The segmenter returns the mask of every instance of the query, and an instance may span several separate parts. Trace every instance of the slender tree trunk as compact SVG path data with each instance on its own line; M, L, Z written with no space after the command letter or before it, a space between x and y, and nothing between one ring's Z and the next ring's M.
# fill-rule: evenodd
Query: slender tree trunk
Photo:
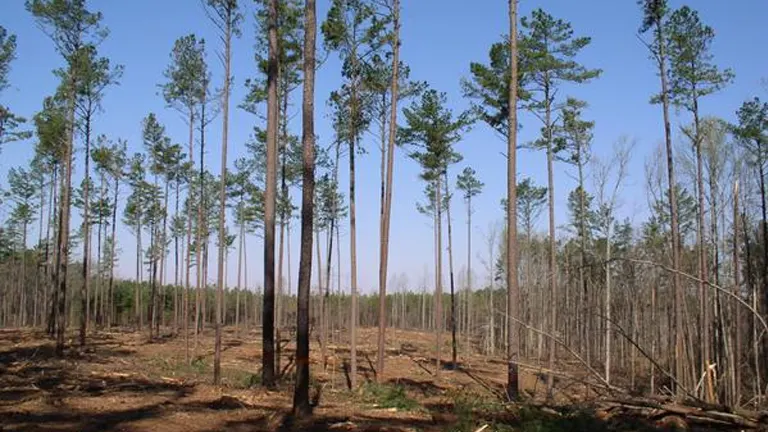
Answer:
M315 52L316 22L315 0L306 0L305 9L304 60L304 79L302 117L303 169L301 246L298 287L297 341L296 360L296 384L294 396L294 414L299 417L309 416L311 412L309 397L309 382L310 378L309 361L309 318L310 284L312 260L313 213L315 156L314 107Z
M605 287L606 291L605 304L605 313L606 317L605 322L605 379L606 383L610 383L611 361L611 343L612 339L611 334L612 313L611 300L611 244L611 217L608 215L605 230L606 234L605 245Z
M467 289L466 296L467 300L466 327L465 325L466 337L467 355L471 355L472 351L471 342L471 335L472 333L471 322L472 285L472 233L472 198L470 194L467 197Z
M436 253L436 262L435 277L436 281L435 292L435 307L434 318L436 337L436 346L435 361L436 365L435 380L440 381L442 365L441 359L442 341L442 332L444 325L442 307L442 238L442 201L440 179L439 176L435 181L435 201L436 223L437 242Z
M763 245L762 249L763 253L762 277L763 283L761 300L762 306L762 312L764 316L768 316L768 210L766 200L766 186L765 181L766 175L764 162L766 158L764 152L762 140L758 139L757 141L759 168L759 180L761 211L762 225ZM759 354L763 357L768 356L768 338L763 338L762 353ZM760 372L768 376L768 360L763 365L764 369Z
M137 248L136 252L137 256L136 267L136 274L137 284L134 291L134 311L136 328L139 332L141 329L141 311L142 281L142 256L141 235L142 231L141 216L141 210L137 210L138 214L139 220L136 226L136 240Z
M554 207L554 170L553 161L554 157L553 152L551 113L551 103L547 102L545 118L547 136L546 141L548 184L549 231L549 263L550 305L550 333L554 335L557 333L557 276L558 278L556 255L555 220ZM548 369L555 370L556 344L552 339L549 343L549 348ZM548 398L552 397L553 386L554 382L554 376L549 374L547 380L547 392ZM547 84L545 91L545 100L550 101L550 91Z
M734 294L741 297L740 251L739 236L739 214L738 210L739 202L739 183L737 179L734 183L733 196L733 261L734 283ZM734 405L739 406L741 398L741 376L742 354L742 339L743 317L740 304L734 308L735 318L735 332L734 363L736 366L734 372Z
M218 223L219 233L218 262L218 278L216 300L215 344L214 351L214 385L220 385L221 359L221 342L222 310L225 280L224 275L226 249L227 251L225 226L226 220L226 197L227 155L230 87L231 43L233 15L235 12L231 3L226 12L226 23L223 37L225 45L224 63L225 67L225 78L222 104L223 124L221 154L221 170L219 219Z
M205 143L204 139L205 113L205 92L201 105L200 139L201 143L200 148L199 189L198 207L197 211L196 256L197 275L196 294L194 347L193 350L194 356L197 356L197 352L199 341L199 335L201 328L201 319L203 319L201 308L204 299L202 298L203 278L203 253L202 237L204 226L203 210L205 203L204 168L204 159Z
M267 76L268 109L267 118L265 207L264 224L264 289L262 319L262 382L265 387L272 388L275 384L275 341L274 337L275 279L275 225L276 207L277 163L278 104L277 93L277 80L279 67L278 60L278 38L277 34L278 18L278 0L270 0L269 4L268 31L269 53Z
M506 265L507 269L507 304L508 314L506 318L507 338L507 383L506 390L507 396L511 401L519 398L519 376L517 363L519 356L520 335L519 326L514 320L519 318L519 307L520 294L518 282L517 231L517 190L516 167L517 127L518 56L517 41L517 0L509 0L509 11L510 31L509 35L510 55L509 101L507 155L507 233L506 241L507 259Z
M187 223L185 261L185 287L182 296L182 305L185 350L185 363L190 364L191 360L189 350L189 302L191 286L191 277L192 255L191 245L192 233L192 214L186 214ZM194 106L189 108L189 159L190 167L194 167L194 127L195 111ZM188 202L192 203L191 197L192 185L192 179L188 178Z
M109 266L110 272L108 284L108 288L109 304L107 320L107 329L111 328L114 317L114 266L116 251L116 233L117 213L119 194L119 177L115 177L115 187L113 199L112 218L110 253L110 261Z
M357 272L356 230L355 189L355 163L356 141L356 131L351 132L349 163L349 210L350 232L350 253L351 301L350 324L350 383L353 390L357 385L357 343L358 301ZM356 118L355 112L356 106L356 94L353 85L352 108L352 113L351 118ZM356 52L352 55L356 58Z
M449 190L448 176L446 171L444 175L447 200L446 205L446 214L448 230L448 243L449 265L450 290L451 302L451 316L450 321L452 336L452 369L457 369L457 353L456 330L456 318L455 295L454 279L453 260L452 235L452 225L450 209L451 207L451 194Z
M704 207L705 203L703 177L703 166L697 102L694 87L694 138L694 147L696 155L696 183L698 204L696 233L697 247L697 257L699 300L699 343L701 347L700 366L701 373L706 373L711 358L709 330L709 306L707 300L707 289L706 285L708 279L706 243L704 235ZM709 402L712 388L708 388L705 397Z
M159 248L159 256L160 264L159 279L160 301L158 312L159 316L156 323L156 334L159 338L160 334L159 327L166 325L165 318L166 290L165 286L166 284L166 264L167 258L166 247L168 243L167 240L167 228L168 200L170 183L166 180L165 185L164 200L162 224L162 233L160 237Z
M90 219L89 210L90 204L89 199L90 180L89 176L90 172L90 154L91 116L86 114L85 123L85 145L84 164L85 168L83 191L84 208L83 217L83 263L82 270L83 284L81 288L81 309L79 339L80 346L85 346L86 342L87 327L90 320L88 301L90 293ZM91 111L89 106L88 112Z
M58 251L56 261L55 284L58 290L57 296L56 331L56 356L62 356L64 350L66 323L65 319L69 249L70 207L74 132L75 110L75 79L71 74L75 71L70 70L68 82L68 120L66 126L66 140L63 153L64 167L65 172L62 181L60 196L59 223L57 247Z
M389 129L387 150L386 175L386 183L384 188L381 241L380 246L379 291L380 298L379 313L378 369L379 382L383 379L384 371L384 354L386 319L385 313L386 301L386 291L391 215L395 141L397 122L397 110L399 91L398 87L399 79L400 11L400 0L393 0L392 6L393 32L392 50L393 48L392 65L391 97Z
M107 314L107 294L104 290L102 273L103 271L102 248L102 237L106 242L106 229L102 209L99 209L97 243L97 275L96 280L98 284L96 291L100 293L102 304L102 311L100 319L100 325L104 326L106 320L108 319ZM102 203L106 201L107 189L105 176L102 172L101 178L100 197L100 202Z
M179 237L177 232L174 232L174 277L173 300L174 315L173 334L176 335L179 330L179 303L178 290L180 279L180 270L179 266L180 262L179 255ZM174 213L175 217L179 217L179 209L180 179L177 178L175 194L175 208Z
M670 207L672 245L674 304L674 311L675 323L674 330L675 348L674 352L675 378L683 387L687 387L685 359L685 352L683 310L683 294L679 271L680 271L680 240L678 223L677 184L675 178L673 151L669 115L669 95L667 77L665 43L662 23L659 21L656 26L656 45L658 46L659 72L661 83L661 94L664 124L668 180L668 191ZM677 397L683 397L684 393L682 388L676 388Z
M239 337L240 331L240 304L241 288L242 264L244 240L244 222L240 222L240 227L238 251L237 285L236 301L235 322L235 328L236 336ZM242 199L241 202L242 205Z

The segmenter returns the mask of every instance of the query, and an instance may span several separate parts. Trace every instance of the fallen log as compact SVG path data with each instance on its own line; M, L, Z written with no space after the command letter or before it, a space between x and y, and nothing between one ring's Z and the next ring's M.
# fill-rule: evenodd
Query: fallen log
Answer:
M617 409L628 411L653 419L660 419L672 415L679 416L687 422L715 426L730 426L755 429L761 424L765 424L766 416L759 413L733 412L717 409L708 409L703 407L686 405L670 401L661 401L645 398L623 399L610 399L598 402L598 406L606 410Z

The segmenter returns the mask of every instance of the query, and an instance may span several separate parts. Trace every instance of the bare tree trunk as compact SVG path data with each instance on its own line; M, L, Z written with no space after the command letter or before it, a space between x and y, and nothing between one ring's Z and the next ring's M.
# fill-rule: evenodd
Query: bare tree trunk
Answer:
M442 223L442 200L440 182L439 176L435 181L435 203L437 240L435 277L436 281L435 292L435 305L434 318L436 337L436 349L435 360L436 366L435 379L439 381L442 367L441 360L442 341L441 341L443 326L444 326L442 308L442 233L441 229Z
M356 141L356 132L352 132L350 144L349 165L349 209L350 231L350 255L351 301L350 324L350 381L352 389L356 388L357 384L357 335L358 309L357 265L356 236L355 183L355 163ZM356 101L357 97L353 85L352 118L356 118L354 113L356 109ZM356 57L356 52L352 57Z
M221 154L220 202L218 228L219 232L218 259L218 279L216 297L215 338L214 355L214 384L219 386L221 371L221 340L222 312L225 278L224 280L225 262L225 255L227 250L225 225L226 221L226 189L227 167L228 130L229 114L229 103L231 74L230 70L231 64L231 43L233 15L236 11L232 2L226 9L225 25L223 37L225 48L224 59L225 73L225 79L222 97L222 106L223 122Z
M241 307L240 302L241 291L242 263L243 256L244 236L244 225L241 221L240 227L238 251L237 285L235 318L235 332L237 338L240 334L240 311ZM247 317L246 320L247 323Z
M267 115L266 174L264 228L264 289L262 319L262 382L265 387L272 388L275 384L275 341L274 337L275 279L275 228L277 173L277 148L278 114L277 81L279 67L278 62L278 38L277 34L278 18L278 0L269 0L268 30L269 54L267 75L268 111Z
M191 275L191 265L192 258L191 249L192 227L192 214L186 214L187 223L185 263L185 287L183 292L182 307L183 318L185 353L185 363L189 364L191 360L189 353L189 304L191 285L190 277ZM194 124L195 112L193 106L189 111L189 157L190 167L194 167ZM188 195L191 195L191 178L188 183ZM191 199L188 201L191 203Z
M203 319L201 308L204 300L202 291L204 285L203 280L203 248L202 239L204 221L203 212L205 197L204 174L204 154L205 148L204 133L204 129L206 121L205 116L206 93L203 93L203 99L201 105L200 139L201 143L200 148L199 189L196 237L196 263L197 269L196 297L195 318L194 322L195 326L193 356L197 357L197 353L199 342L199 335L201 328L201 319Z
M393 31L392 47L393 51L392 62L391 98L388 144L387 148L386 181L383 203L382 226L382 233L380 245L379 293L380 297L379 316L378 365L378 375L380 382L383 378L384 366L384 352L386 320L385 312L386 300L386 289L391 217L395 140L397 128L397 116L399 73L400 19L400 0L393 0L392 7Z
M606 317L605 322L605 379L606 383L610 383L611 360L611 327L612 319L611 296L611 225L611 217L606 217L607 222L604 228L606 233L605 246L605 287L606 291L605 304L605 313Z
M659 73L661 84L661 95L663 112L668 181L668 190L671 220L672 252L672 266L675 271L673 275L674 305L675 327L674 325L675 343L674 359L675 365L675 378L683 387L687 387L685 359L684 325L683 316L683 292L679 274L680 268L680 239L678 223L677 186L675 178L673 151L669 113L669 96L666 65L665 38L661 21L656 24L656 42L659 49L658 55ZM676 388L676 393L679 398L684 396L683 388Z
M66 305L67 279L69 249L70 209L72 169L75 111L75 83L71 70L68 85L68 119L66 127L66 141L64 145L63 159L65 172L61 183L58 238L57 245L58 252L56 259L55 284L58 290L57 296L56 331L56 356L62 356L64 351L66 323L65 319Z
M734 180L733 197L733 261L734 283L734 294L740 297L741 286L740 261L739 226L739 213L738 209L739 203L739 182ZM737 305L734 309L735 317L735 335L734 358L733 362L736 366L734 372L734 405L738 406L741 398L741 390L742 338L743 316L741 312L741 308Z
M506 261L507 273L506 277L507 287L507 305L508 313L506 319L507 339L507 381L506 392L509 400L516 400L519 396L519 377L517 364L519 357L519 327L516 320L520 319L518 306L520 298L518 281L517 252L517 191L516 168L517 126L518 59L517 38L517 0L509 0L509 11L510 31L509 35L510 63L508 124L507 159L507 214Z
M83 191L83 236L84 240L83 245L83 263L82 270L83 284L81 288L81 309L79 339L80 346L85 346L86 342L87 327L91 317L89 313L88 303L90 292L90 217L89 213L90 201L89 195L90 183L90 150L91 128L91 120L90 115L86 115L85 122L85 147L84 162L85 169Z
M558 275L557 271L556 250L555 225L554 204L554 182L553 151L551 115L551 108L549 103L547 103L546 112L546 119L547 149L548 195L549 219L549 265L550 303L550 333L556 336L557 330L557 279ZM553 371L555 367L555 359L557 347L553 340L549 342L549 349L548 368ZM549 374L547 380L547 392L548 398L552 397L553 386L554 382L554 376ZM550 100L549 95L549 89L547 86L545 100Z
M313 208L315 179L314 174L315 165L314 98L316 28L315 0L305 0L304 70L304 80L302 112L303 171L301 245L298 288L297 340L296 357L296 384L294 396L294 414L299 417L305 417L311 414L309 395L310 366L309 361L309 317L310 283L312 264Z
M453 261L452 234L452 224L450 210L451 205L450 200L451 195L449 189L448 177L447 172L444 175L447 199L446 206L446 211L448 230L448 242L449 264L450 291L451 299L451 316L450 321L452 337L452 369L457 369L457 353L456 330L456 318L455 295Z

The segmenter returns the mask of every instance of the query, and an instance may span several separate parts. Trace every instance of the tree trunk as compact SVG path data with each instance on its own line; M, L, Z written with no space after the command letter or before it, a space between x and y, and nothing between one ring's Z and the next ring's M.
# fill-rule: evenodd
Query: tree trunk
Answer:
M678 223L677 188L675 177L673 151L669 113L669 96L666 65L665 38L661 21L656 23L656 45L658 46L659 74L661 82L661 94L665 135L665 141L667 164L669 200L670 204L672 246L674 303L675 327L674 325L675 345L674 357L675 367L675 378L682 385L676 387L677 398L681 398L685 395L681 387L687 387L685 359L685 349L683 319L683 293L680 278L680 240Z
M190 364L191 360L189 353L189 302L191 286L191 267L192 255L191 250L192 228L192 214L186 214L187 222L185 264L185 288L183 292L182 307L183 318L185 353L185 363ZM189 157L190 167L194 167L194 122L195 112L194 107L190 107L189 112ZM190 195L192 182L191 177L188 182L188 195Z
M239 241L238 250L237 284L236 289L237 290L236 297L235 324L235 331L236 337L239 337L240 331L240 311L241 307L240 303L241 289L242 263L243 256L244 236L244 221L240 225ZM242 199L241 202L242 205Z
M67 278L69 251L70 207L74 132L75 110L75 84L74 79L71 75L73 71L69 70L70 75L68 86L68 121L66 125L66 139L63 155L65 172L61 183L58 238L57 245L58 250L55 277L55 284L58 290L57 296L56 331L56 356L62 356L64 350L66 323L65 319L66 305Z
M114 263L116 251L116 231L117 211L119 195L119 177L115 177L114 205L112 211L112 219L111 248L110 257L111 261L109 265L110 271L108 286L108 293L110 301L110 306L107 321L108 330L113 322L114 300Z
M90 149L91 127L91 116L86 114L85 121L85 131L84 135L85 143L84 165L85 167L83 191L84 206L83 219L83 263L82 270L83 284L81 287L81 309L79 339L80 346L85 346L86 342L87 327L90 320L89 308L88 301L90 293L90 220L89 209L90 205L89 198L90 181L89 177L90 171ZM91 113L90 106L87 112Z
M173 334L176 335L179 329L179 305L178 290L180 278L179 241L178 233L174 233L174 278L173 301L174 315ZM180 179L177 178L175 194L175 209L174 213L175 217L179 217L179 205L180 183Z
M611 221L611 217L607 215L606 220L607 220L605 228L606 237L605 254L605 287L606 291L605 304L605 313L606 317L605 322L605 347L606 351L605 356L605 379L606 383L610 383L611 360L611 322L611 315L612 311L611 304L611 268L610 264L611 256L611 229L610 225Z
M446 207L446 213L448 229L448 243L449 265L450 290L451 302L451 316L450 321L452 336L452 368L454 371L457 367L457 353L456 330L456 318L455 295L453 261L452 234L452 224L450 210L451 205L450 200L451 195L449 189L448 177L447 172L444 175L447 200Z
M471 321L472 285L472 233L472 198L470 194L467 197L467 288L466 297L467 301L466 310L466 326L465 324L467 354L468 356L472 354L471 339L472 330L471 325Z
M205 197L204 188L204 160L205 142L204 138L205 114L205 102L206 96L203 92L203 99L201 105L200 139L201 143L200 148L199 191L197 218L196 241L196 263L197 269L196 292L195 322L194 344L193 353L196 358L199 341L199 335L201 327L201 308L202 304L201 291L203 287L203 269L202 254L203 250L202 239L204 219L203 212Z
M518 307L520 298L518 281L517 252L517 190L516 167L517 127L518 54L517 49L517 0L509 0L509 11L510 31L509 35L510 55L509 101L507 155L507 235L506 240L507 260L506 264L507 270L506 280L507 284L507 304L508 314L506 318L507 338L507 384L506 389L507 397L511 400L517 400L519 396L518 384L519 378L517 362L519 357L519 326L514 320L519 318L519 311Z
M264 289L262 319L262 382L265 387L272 388L275 384L275 342L274 338L275 278L275 236L277 156L278 108L277 90L278 64L278 43L277 39L278 13L278 0L270 0L269 5L268 29L269 51L267 78L268 99L266 157L265 211L264 218Z
M350 143L349 166L349 210L350 232L350 272L351 300L350 323L350 383L353 390L357 385L357 343L358 301L357 272L356 229L356 215L355 204L356 200L355 191L355 171L356 131L352 131ZM356 88L353 84L351 107L351 118L356 119L357 99ZM357 54L353 53L353 61L355 61Z
M434 318L436 338L436 349L435 358L436 368L435 377L436 381L440 380L442 365L441 359L442 341L442 331L444 326L442 308L442 230L442 200L440 182L439 176L435 181L435 201L436 223L437 242L436 251L436 261L435 278L436 282L435 291L435 305Z
M392 6L393 32L392 50L393 48L392 65L391 99L386 171L386 182L384 190L384 202L382 219L383 223L380 247L380 258L379 281L380 288L379 327L379 334L378 365L380 382L383 378L384 366L384 346L385 342L384 331L386 327L385 302L389 248L389 241L391 217L395 140L396 136L399 74L400 18L400 0L393 0Z
M102 278L102 230L104 223L101 210L99 209L97 239L97 272L96 279L97 285L94 291L99 293L101 302L101 313L97 318L97 324L103 326L105 318L105 304L106 296L103 289ZM101 176L100 199L102 203L105 198L105 190L104 175Z
M554 170L553 161L554 157L553 152L551 113L551 105L547 101L546 112L545 127L547 136L546 141L548 184L549 231L549 269L550 295L550 334L557 335L557 279L558 275L557 271L556 250L555 225L554 202ZM551 371L555 369L556 346L554 340L549 340L549 348L548 367ZM554 382L554 376L549 374L547 380L547 394L548 398L552 397L553 386ZM545 94L545 100L550 101L550 88L546 85Z
M739 202L739 183L737 179L734 183L733 196L733 261L734 283L734 294L741 297L740 251L739 236L739 214L738 210ZM734 398L733 402L737 407L740 403L741 384L742 346L742 338L743 316L741 312L741 305L737 305L734 309L735 317L735 336L734 357L733 361L736 366L734 372Z
M221 154L220 205L218 227L219 231L218 264L218 278L216 298L215 336L214 359L214 384L219 386L221 371L221 342L222 310L225 280L224 275L226 249L227 251L225 226L226 220L226 189L227 167L228 126L229 118L229 103L231 74L230 70L231 62L231 40L234 9L234 3L230 3L227 8L226 15L226 22L223 36L225 47L224 61L225 67L225 78L222 104L223 124Z
M315 0L306 0L305 9L304 60L304 78L302 117L303 125L302 137L303 147L303 175L301 245L298 288L297 340L296 361L296 384L294 396L294 414L299 417L309 416L311 412L309 397L309 317L310 283L312 260L313 213L315 156L314 107L315 46L316 29Z

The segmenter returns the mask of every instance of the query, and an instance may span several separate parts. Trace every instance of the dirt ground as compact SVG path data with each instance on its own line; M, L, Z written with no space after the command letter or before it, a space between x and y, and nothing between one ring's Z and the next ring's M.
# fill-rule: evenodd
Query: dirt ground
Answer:
M36 330L0 330L0 431L55 431L263 431L288 430L341 431L474 431L486 425L486 430L554 431L569 430L648 430L646 425L614 418L608 423L596 417L571 416L548 409L536 409L535 413L495 402L492 393L500 391L506 378L504 362L477 354L461 355L458 369L450 368L450 347L447 343L442 355L444 361L439 380L435 378L434 335L426 333L389 330L384 386L366 384L376 379L376 329L361 329L358 357L358 391L349 391L348 361L349 349L340 333L332 335L325 372L315 334L311 349L312 397L316 404L312 419L299 425L290 417L294 347L291 333L283 334L280 363L283 378L277 391L268 391L259 386L261 357L261 332L242 330L239 335L229 328L225 329L222 358L222 387L212 386L213 336L211 329L201 335L197 351L190 335L190 363L185 360L185 337L169 335L150 343L146 332L119 331L91 333L86 348L70 347L63 358L55 358L52 341ZM521 375L523 391L532 404L543 396L545 384L543 376L534 370L523 369ZM577 383L558 382L560 402L574 404L586 394L583 386ZM391 389L402 389L403 393L388 394ZM74 332L68 346L76 345Z

